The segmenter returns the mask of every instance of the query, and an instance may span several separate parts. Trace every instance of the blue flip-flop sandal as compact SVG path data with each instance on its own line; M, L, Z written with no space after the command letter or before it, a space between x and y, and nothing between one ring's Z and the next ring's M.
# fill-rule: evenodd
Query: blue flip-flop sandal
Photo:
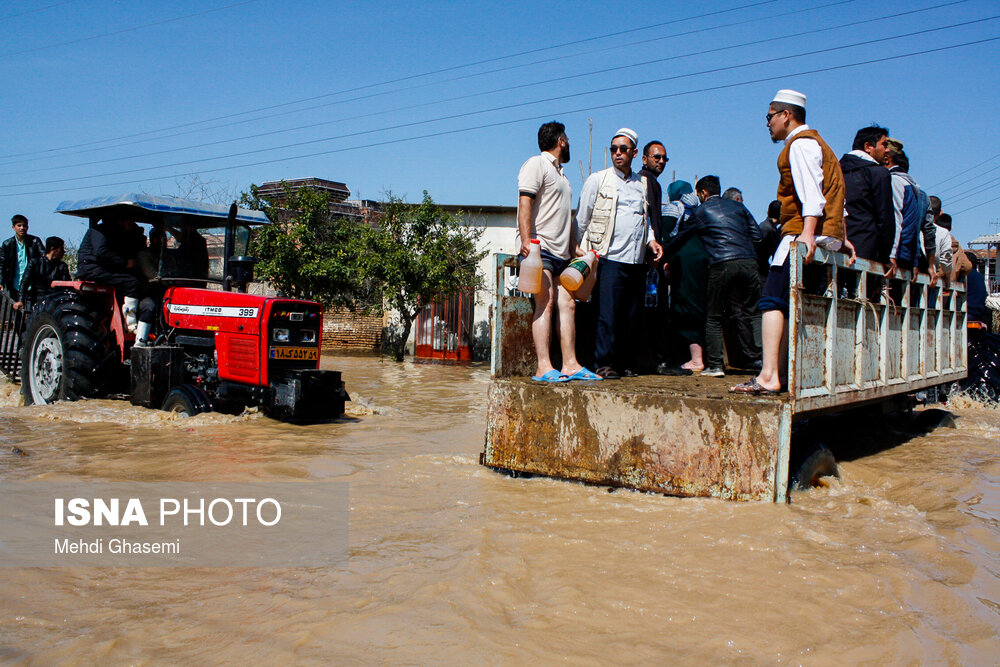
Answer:
M553 369L540 376L532 376L532 380L537 382L556 383L567 382L570 378L564 375L557 370Z
M569 376L568 377L569 380L578 381L600 381L604 379L599 375L585 368L581 368L581 369Z

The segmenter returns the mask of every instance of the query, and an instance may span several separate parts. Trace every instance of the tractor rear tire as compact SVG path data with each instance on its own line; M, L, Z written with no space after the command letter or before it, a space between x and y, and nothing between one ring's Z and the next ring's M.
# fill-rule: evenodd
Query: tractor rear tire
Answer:
M162 405L162 411L177 413L184 417L189 417L199 414L212 411L213 407L209 397L204 390L194 385L184 384L171 389L166 396Z
M22 393L26 404L50 404L56 401L99 397L107 393L111 381L117 376L115 369L120 363L109 332L80 293L68 290L50 293L40 301L29 321L22 339L21 366Z

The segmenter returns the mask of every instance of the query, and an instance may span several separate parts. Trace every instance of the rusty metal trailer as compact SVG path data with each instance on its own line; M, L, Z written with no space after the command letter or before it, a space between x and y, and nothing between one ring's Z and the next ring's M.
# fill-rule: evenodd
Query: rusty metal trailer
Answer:
M727 388L740 378L667 377L649 376L602 382L536 383L528 377L536 364L530 329L532 306L530 298L507 286L517 267L516 256L496 255L496 286L492 315L492 353L485 448L480 463L498 470L554 477L680 496L709 496L732 500L788 501L792 424L812 416L898 398L917 391L962 380L967 374L966 313L964 285L953 285L948 292L930 287L928 275L918 275L911 284L909 272L902 272L896 281L900 303L839 298L838 276L848 273L855 277L858 295L869 294L868 286L883 274L882 264L860 260L848 268L844 255L817 249L815 266L823 279L820 290L803 290L805 249L792 245L788 362L789 391L776 396L735 396Z

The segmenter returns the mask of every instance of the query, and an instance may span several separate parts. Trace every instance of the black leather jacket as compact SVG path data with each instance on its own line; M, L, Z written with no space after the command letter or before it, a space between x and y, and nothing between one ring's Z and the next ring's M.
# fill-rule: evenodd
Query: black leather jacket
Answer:
M51 281L69 281L71 277L66 263L61 260L51 260L44 255L31 261L26 270L20 286L20 294L22 301L33 304L42 296L51 291Z
M693 214L684 224L679 233L683 232L685 228L693 228L699 235L709 259L709 265L739 259L756 259L756 245L762 240L759 228L750 211L741 203L716 196L712 196L698 207Z
M0 249L0 278L4 289L11 293L12 298L16 298L19 287L17 271L18 267L16 238L12 236L4 241ZM33 260L45 254L44 246L38 237L28 234L24 240L28 264Z

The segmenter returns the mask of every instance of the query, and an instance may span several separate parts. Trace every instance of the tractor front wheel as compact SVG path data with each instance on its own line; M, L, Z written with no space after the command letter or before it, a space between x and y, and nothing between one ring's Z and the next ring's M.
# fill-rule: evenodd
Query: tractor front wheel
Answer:
M213 408L209 397L205 391L195 385L185 384L170 390L165 398L161 409L168 412L178 413L184 417L189 417L206 412L211 412Z

